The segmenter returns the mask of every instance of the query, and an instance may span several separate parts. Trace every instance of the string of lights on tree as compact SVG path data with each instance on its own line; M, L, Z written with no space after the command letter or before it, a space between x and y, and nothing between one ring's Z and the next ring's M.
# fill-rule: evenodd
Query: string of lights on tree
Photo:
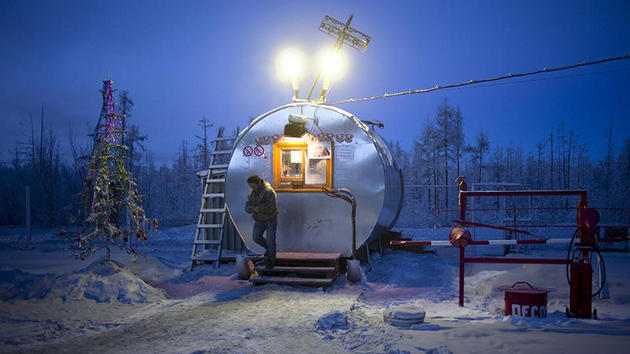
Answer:
M158 227L158 220L146 218L142 202L142 197L138 192L137 184L131 172L127 169L125 152L127 148L123 143L125 114L116 112L112 84L112 80L105 80L102 85L103 105L100 118L94 133L94 144L92 156L83 171L84 185L84 196L85 217L78 222L79 226L77 231L61 235L71 238L72 242L70 248L75 251L75 257L82 259L101 249L106 248L106 259L110 259L111 247L116 245L132 254L137 252L129 241L133 237L140 241L146 241L148 237L146 229L147 224Z

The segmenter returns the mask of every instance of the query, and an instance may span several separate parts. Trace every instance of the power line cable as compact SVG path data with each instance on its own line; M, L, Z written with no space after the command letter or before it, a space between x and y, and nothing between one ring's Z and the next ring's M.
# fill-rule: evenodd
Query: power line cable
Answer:
M537 82L542 81L563 79L577 77L592 76L610 73L630 71L630 68L621 68L623 69L618 69L575 74L561 75L549 77L528 79L515 81L511 82L501 82L485 84L481 84L473 86L468 86L445 89L446 91L466 89L471 89L487 87L504 86L508 85L523 84L533 82Z
M621 56L605 58L593 61L580 63L558 67L546 68L534 71L514 74L510 73L506 75L496 77L481 79L475 79L459 83L444 85L436 85L433 87L422 89L417 89L393 93L388 93L378 96L359 98L347 99L329 103L329 105L336 105L346 103L366 101L370 101L392 97L399 96L424 93L447 89L451 89L471 85L487 82L491 82L496 81L540 74L560 71L610 62L630 59L630 55L623 55Z

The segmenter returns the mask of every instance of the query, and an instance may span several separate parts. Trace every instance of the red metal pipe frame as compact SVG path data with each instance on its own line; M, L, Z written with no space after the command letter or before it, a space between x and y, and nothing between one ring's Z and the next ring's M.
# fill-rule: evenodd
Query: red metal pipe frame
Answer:
M471 258L465 257L464 260L467 263L486 263L509 264L566 264L570 262L565 259L561 259L523 258L505 258L483 257L475 257Z
M465 247L461 247L459 254L459 306L464 307L464 289L465 285L464 281L465 275L465 263L485 263L508 264L551 264L560 265L569 263L566 259L539 259L517 258L505 258L483 257L465 257ZM533 242L537 240L529 240Z
M576 214L579 214L580 208L586 208L588 205L587 192L584 190L539 190L537 191L460 191L459 206L460 216L460 220L453 220L462 224L476 224L466 221L466 213L467 197L497 196L580 196L580 202L579 207L576 207ZM459 306L464 306L464 291L465 263L487 263L510 264L552 264L559 265L571 263L565 259L551 259L507 258L477 257L467 258L465 255L465 247L459 247ZM431 245L433 241L391 241L390 245L422 246ZM597 242L618 242L630 239L630 237L613 237L601 239ZM517 244L545 244L547 240L517 240ZM476 241L473 240L470 244L475 245L490 245L490 241L486 240ZM584 250L585 256L588 254L588 250ZM515 231L511 229L503 228L509 231ZM493 228L502 228L495 225Z
M395 246L407 246L411 247L422 246L436 246L431 243L436 241L414 241L398 240L394 240L390 241L390 245ZM630 240L630 237L610 237L606 238L603 238L597 241L599 242L617 242ZM515 240L515 244L547 244L547 240ZM490 240L478 240L476 241L471 241L470 245L493 245ZM567 241L568 244L568 238Z
M466 261L465 252L465 247L461 247L460 249L459 256L459 306L462 307L464 306L464 287L465 267L465 259Z
M507 210L573 210L577 208L573 207L495 207L493 208L478 208L466 209L469 211L497 211L502 210L500 211ZM445 212L452 212L459 211L459 209L449 209L431 208L433 209L437 209L438 213ZM613 209L624 209L622 208L595 208L598 209L604 210Z
M523 190L519 191L459 191L460 209L460 220L465 222L466 204L467 206L466 199L469 197L482 197L515 196L580 196L580 208L584 208L588 207L587 190L536 190L532 191ZM576 208L576 213L580 211Z
M548 240L515 240L517 245L518 244L546 244ZM477 241L472 241L471 244L474 245L491 245L491 242L488 240L479 240Z
M461 191L461 196L465 198L467 197L496 196L574 196L572 195L580 196L583 202L586 203L587 190L522 190L520 191Z
M561 224L519 224L515 225L511 224L508 224L509 227L518 228L516 227L537 228L575 228L577 225ZM608 226L623 227L630 227L630 225L622 225L624 224L616 225L606 225L602 224L598 226L604 227ZM446 225L438 224L433 227L436 228L441 228L452 227L452 225ZM470 210L475 210L473 209L467 209Z
M480 223L478 223L454 219L456 220L452 220L453 222L458 223L462 225L470 225L480 227L495 229L512 232L524 234L536 237L544 237L544 236L531 233L531 232L525 230L521 230L509 227Z
M465 267L465 263L484 263L507 264L536 264L565 265L570 262L565 259L528 258L506 258L484 257L465 257L465 247L459 247L459 305L464 306L464 289ZM432 241L413 241L395 240L390 242L390 245L419 246L428 246L432 245ZM600 239L598 242L617 242L626 240L630 240L630 237L612 237ZM518 244L547 244L546 240L516 240ZM471 241L471 245L491 245L489 240Z
M587 194L587 190L538 190L534 191L459 191L459 198L460 220L464 225L466 222L466 212L467 198L470 197L517 196L580 196L580 207L585 209L588 205ZM460 249L460 267L459 271L460 275L459 284L459 306L464 307L464 288L465 264L467 260L474 260L474 258L465 258L465 246ZM494 260L489 258L481 258L485 263L489 263ZM576 214L578 214L580 210L576 210ZM495 262L498 263L509 263L507 262ZM584 251L586 256L588 251Z

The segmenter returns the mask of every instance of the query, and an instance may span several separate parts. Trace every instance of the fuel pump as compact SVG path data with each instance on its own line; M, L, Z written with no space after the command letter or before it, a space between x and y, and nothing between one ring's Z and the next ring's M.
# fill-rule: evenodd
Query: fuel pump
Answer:
M587 318L597 318L597 311L592 309L592 298L601 292L605 284L606 277L605 264L599 248L597 236L595 233L596 228L600 220L600 215L595 209L589 208L581 208L577 215L577 221L578 227L573 235L568 249L567 258L567 280L569 284L570 292L570 307L565 310L568 317ZM600 287L597 292L592 293L592 275L593 271L592 262L592 256L594 252L598 252L602 276Z

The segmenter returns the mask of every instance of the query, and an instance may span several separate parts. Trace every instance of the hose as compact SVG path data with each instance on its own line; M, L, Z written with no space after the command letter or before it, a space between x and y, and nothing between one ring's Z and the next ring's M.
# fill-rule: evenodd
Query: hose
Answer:
M595 241L593 247L593 248L597 253L599 257L602 277L601 285L596 293L591 293L590 297L594 297L598 295L602 291L605 286L606 280L606 271L605 262L600 250L598 241L596 236L594 237ZM571 261L571 252L573 247L573 243L578 232L582 230L582 228L578 227L572 236L569 245L567 253L566 274L567 281L570 287L570 291L574 291L573 285L570 279L569 268ZM585 296L581 291L582 290L577 289L576 292L583 298L588 298L589 296Z

